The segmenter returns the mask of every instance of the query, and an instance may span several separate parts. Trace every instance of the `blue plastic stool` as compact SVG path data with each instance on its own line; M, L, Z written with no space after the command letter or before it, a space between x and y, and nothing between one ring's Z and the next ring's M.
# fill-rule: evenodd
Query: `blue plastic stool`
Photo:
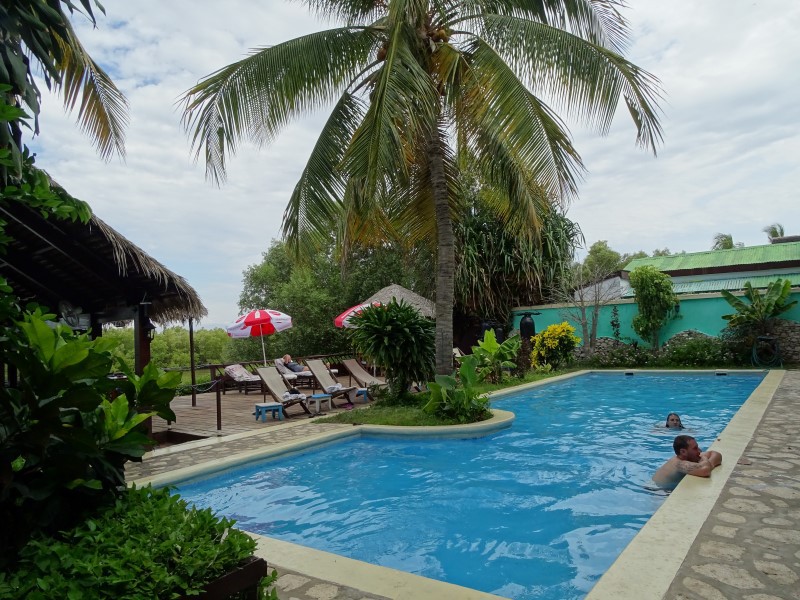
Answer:
M320 414L321 404L324 402L328 401L328 410L332 410L332 398L331 394L323 393L317 393L319 394L314 394L308 397L309 403L316 404L315 414Z
M356 393L356 399L361 398L362 398L364 403L368 403L369 400L368 395L368 389L366 388L359 388Z
M284 419L283 410L283 405L276 402L269 403L256 403L254 415L257 421L261 417L262 422L266 422L267 412L271 412L273 420L277 417L280 421Z

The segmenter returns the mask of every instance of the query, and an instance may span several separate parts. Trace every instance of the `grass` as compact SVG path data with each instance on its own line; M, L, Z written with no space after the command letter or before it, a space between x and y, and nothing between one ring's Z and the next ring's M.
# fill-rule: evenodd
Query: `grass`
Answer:
M428 393L420 393L413 396L416 401L413 405L388 404L379 400L368 408L354 410L319 419L320 422L340 423L358 425L366 424L377 425L410 426L441 426L459 424L455 419L445 419L424 412L422 408L428 399ZM484 382L475 387L482 393L486 393L543 380L574 371L579 369L567 369L548 373L536 372L530 372L521 378L513 377L506 377L503 382L495 384Z

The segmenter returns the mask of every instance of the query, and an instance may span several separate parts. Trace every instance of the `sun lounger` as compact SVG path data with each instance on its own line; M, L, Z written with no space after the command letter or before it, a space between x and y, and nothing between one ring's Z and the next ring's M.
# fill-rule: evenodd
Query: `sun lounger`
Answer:
M338 383L323 362L318 359L313 359L306 362L309 367L322 391L329 394L334 398L341 396L346 396L349 405L352 405L360 394L366 399L366 389L355 386L345 387Z
M282 358L278 358L274 360L275 366L285 380L296 387L313 387L315 380L312 372L306 371L295 372L288 368L284 363Z
M242 364L233 364L224 367L224 374L230 381L234 382L240 393L243 389L246 395L250 389L261 389L261 381L258 375L254 374L246 369Z
M382 388L388 385L382 378L374 376L364 369L357 359L346 359L341 362L345 368L349 373L351 377L360 387L368 390L375 387Z
M257 372L260 379L264 384L266 390L264 394L265 402L267 393L271 395L274 401L283 404L283 413L288 419L291 415L287 413L286 409L291 406L297 404L308 414L312 414L306 403L307 395L300 393L291 393L281 375L275 367L258 367Z

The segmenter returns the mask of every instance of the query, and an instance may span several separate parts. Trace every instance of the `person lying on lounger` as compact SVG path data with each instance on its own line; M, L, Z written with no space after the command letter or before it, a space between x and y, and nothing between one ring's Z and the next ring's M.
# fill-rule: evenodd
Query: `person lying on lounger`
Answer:
M701 451L694 437L686 435L678 435L673 442L673 449L676 455L659 468L653 476L653 481L662 488L674 488L687 474L699 477L710 477L711 471L722 463L721 453L714 451Z
M292 360L291 355L285 354L282 358L284 365L293 372L298 373L296 372L310 371L309 367L300 364Z

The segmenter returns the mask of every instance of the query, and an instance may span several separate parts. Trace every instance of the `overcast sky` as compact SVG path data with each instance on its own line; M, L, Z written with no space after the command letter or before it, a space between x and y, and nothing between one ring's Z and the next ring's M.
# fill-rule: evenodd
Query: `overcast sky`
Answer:
M584 230L587 246L601 239L620 252L657 249L708 251L717 232L728 233L747 246L768 243L762 228L774 222L783 223L787 234L800 234L798 195L800 185L800 3L795 0L746 1L732 0L631 0L626 11L634 38L627 57L662 80L664 141L656 157L634 146L636 128L622 108L609 135L602 137L571 122L574 143L589 170L567 215ZM203 163L194 164L175 100L203 76L244 56L252 48L276 43L329 26L315 22L298 2L227 0L223 3L192 0L103 0L107 15L99 15L96 30L76 22L83 45L111 75L130 101L126 161L103 162L57 99L46 96L40 121L42 136L26 142L37 152L37 163L73 195L88 202L98 216L172 270L189 280L210 312L201 327L223 326L236 318L243 269L259 260L272 239L279 236L282 214L326 115L319 111L287 128L270 147L243 146L228 163L228 183L218 189L205 180Z

